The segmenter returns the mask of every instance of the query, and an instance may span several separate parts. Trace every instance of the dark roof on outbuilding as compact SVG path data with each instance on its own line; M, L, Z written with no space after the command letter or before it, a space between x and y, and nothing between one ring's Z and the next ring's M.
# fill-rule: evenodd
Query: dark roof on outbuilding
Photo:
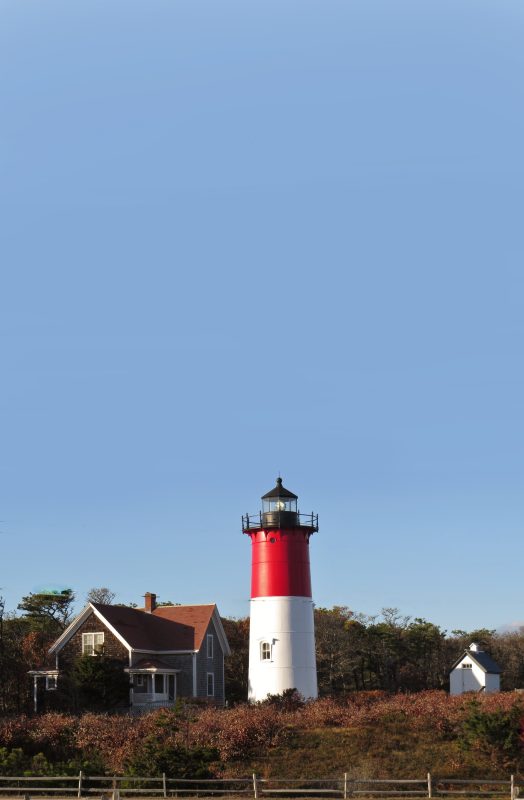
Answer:
M298 499L298 496L293 493L285 488L282 484L282 478L278 477L277 479L275 488L263 495L261 499L265 499L277 497L280 498L285 498Z
M501 669L499 665L495 662L487 652L483 651L478 651L474 652L468 651L469 656L483 669L488 673L499 674L501 673Z
M488 653L484 651L473 651L466 649L462 655L456 660L451 669L455 669L463 660L464 656L468 656L482 669L487 673L494 674L500 674L502 671L500 667Z

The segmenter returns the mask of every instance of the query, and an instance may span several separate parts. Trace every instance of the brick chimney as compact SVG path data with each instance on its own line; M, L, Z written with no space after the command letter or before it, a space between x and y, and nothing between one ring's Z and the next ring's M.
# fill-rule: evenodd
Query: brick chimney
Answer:
M145 594L145 611L148 613L152 613L156 608L156 594L147 592Z

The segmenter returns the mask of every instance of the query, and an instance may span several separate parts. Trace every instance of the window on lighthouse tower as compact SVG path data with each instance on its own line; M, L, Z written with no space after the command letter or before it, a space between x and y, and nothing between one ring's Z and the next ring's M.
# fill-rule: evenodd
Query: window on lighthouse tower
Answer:
M271 646L270 642L265 641L260 643L260 656L261 660L271 660Z

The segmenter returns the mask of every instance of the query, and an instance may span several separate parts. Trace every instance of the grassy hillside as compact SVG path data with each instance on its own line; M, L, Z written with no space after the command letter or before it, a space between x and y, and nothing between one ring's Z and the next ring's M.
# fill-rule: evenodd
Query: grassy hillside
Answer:
M305 704L292 700L223 709L204 706L185 705L139 717L86 714L76 717L52 713L33 718L16 717L0 720L0 774L60 774L77 772L81 768L87 773L158 775L163 772L172 777L214 776L232 777L256 772L263 777L320 778L348 773L351 778L423 778L428 770L438 777L462 777L507 778L510 772L518 774L524 761L522 722L524 718L522 695L518 692L471 698L452 698L443 692L432 691L409 695L374 692L355 693L342 701L324 699Z

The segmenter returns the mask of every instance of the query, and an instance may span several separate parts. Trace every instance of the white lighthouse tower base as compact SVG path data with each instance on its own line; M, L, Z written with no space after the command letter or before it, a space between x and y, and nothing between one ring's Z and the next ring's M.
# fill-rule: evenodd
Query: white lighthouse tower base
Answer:
M249 687L248 699L253 702L264 700L268 694L280 694L286 690L294 688L306 699L316 698L318 694L316 671L313 602L310 597L257 597L251 600L250 607Z

